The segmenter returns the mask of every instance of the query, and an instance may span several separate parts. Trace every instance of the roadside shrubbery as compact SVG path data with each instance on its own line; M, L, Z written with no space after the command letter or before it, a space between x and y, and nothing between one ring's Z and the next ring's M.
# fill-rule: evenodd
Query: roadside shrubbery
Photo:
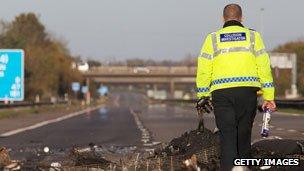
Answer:
M73 60L65 44L51 36L50 34L46 32L45 26L41 23L36 15L32 13L25 13L18 16L11 22L2 22L1 25L2 26L0 36L0 48L5 49L24 49L25 53L25 98L28 100L33 99L37 95L43 98L48 98L52 96L62 96L70 91L70 86L72 81L81 81L81 74L76 70L71 68Z
M274 52L287 53L295 53L297 56L297 86L300 94L304 95L304 40L297 40L299 41L295 41L289 42L279 46L273 50ZM290 80L283 79L284 78L287 78L291 76L286 75L289 73L282 73L283 75L279 77L282 78L282 79L278 80L281 82L280 85L286 85L290 84Z

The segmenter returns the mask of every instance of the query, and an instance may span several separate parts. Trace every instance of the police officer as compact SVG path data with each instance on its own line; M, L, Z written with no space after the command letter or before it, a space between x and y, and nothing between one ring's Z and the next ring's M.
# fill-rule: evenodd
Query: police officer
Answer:
M198 102L197 107L208 111L212 110L211 99L214 110L216 124L219 129L221 148L221 170L227 171L233 167L233 158L250 158L251 138L252 125L256 114L257 102L257 91L261 89L263 93L263 108L268 108L275 111L276 106L274 100L274 87L270 64L269 56L266 51L260 34L256 31L246 28L242 24L242 10L240 6L236 4L228 4L223 11L224 24L223 28L215 32L208 34L202 47L201 52L198 58L197 77L196 77Z

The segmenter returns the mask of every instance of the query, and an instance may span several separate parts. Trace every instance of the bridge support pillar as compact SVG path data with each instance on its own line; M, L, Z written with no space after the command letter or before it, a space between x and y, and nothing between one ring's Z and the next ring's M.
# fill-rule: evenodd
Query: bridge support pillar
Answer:
M169 98L173 99L174 98L175 84L175 83L172 79L170 82L170 93Z
M86 78L86 85L88 88L88 90L86 94L85 95L86 104L89 105L91 100L91 95L89 89L90 91L90 78Z
M158 84L153 84L153 88L155 92L156 91L158 90L157 85Z

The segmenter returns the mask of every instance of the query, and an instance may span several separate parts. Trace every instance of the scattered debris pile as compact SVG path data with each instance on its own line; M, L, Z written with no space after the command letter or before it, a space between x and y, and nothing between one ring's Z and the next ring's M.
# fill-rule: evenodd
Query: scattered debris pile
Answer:
M100 165L100 167L105 168L107 168L110 164L111 162L104 159L101 153L99 153L95 150L90 148L82 149L73 148L70 153L69 156L74 162L75 167L76 166L93 165Z
M11 160L9 154L8 150L4 147L0 147L0 169L5 171L9 171L20 170L21 167L19 162L14 160Z
M304 140L281 139L266 139L257 142L252 145L252 154L254 158L279 158L283 159L284 158L299 158L300 160L300 166L298 167L293 166L293 167L280 166L272 167L268 170L270 171L285 170L291 170L295 171L297 170L302 171L304 168ZM254 169L258 170L258 167Z
M52 149L45 151L39 150L30 158L25 161L17 162L11 161L8 152L5 148L0 148L0 169L5 170L20 170L20 165L15 165L21 163L21 170L87 170L91 169L100 170L123 170L127 171L138 170L196 170L215 171L219 169L219 159L220 147L218 135L205 128L202 130L193 130L185 133L179 137L175 138L164 147L156 149L154 153L147 149L134 146L128 147L104 147L91 144L87 147L79 148L75 148L65 151L64 150L58 151ZM253 158L296 158L301 158L300 167L293 167L288 169L291 170L303 170L304 166L304 140L264 139L253 144L252 149ZM286 167L275 166L267 170L288 170ZM260 168L250 168L253 170L260 170Z
M263 158L272 156L270 157L282 158L289 155L304 155L304 140L300 140L282 139L266 139L257 142L252 145L252 154L256 157Z
M10 164L11 162L7 149L3 147L0 147L0 168L2 168Z
M174 138L166 147L160 150L156 150L154 158L156 159L154 162L163 164L158 167L164 168L171 170L173 166L175 170L183 170L191 168L197 168L211 170L217 170L219 161L219 139L217 134L215 134L208 129L204 128L203 130L193 130L189 132L184 133L181 137Z
M186 132L180 137L174 138L161 152L161 153L165 153L166 155L173 156L179 155L184 157L186 158L190 158L193 154L197 154L198 155L203 151L210 152L207 157L209 158L216 157L217 159L219 152L219 140L217 134L212 133L209 129L204 129L203 131L195 130L189 131L191 132ZM201 162L206 163L210 162L209 161L208 159L202 158Z
M136 146L128 146L124 147L118 146L99 146L91 143L87 146L81 147L77 147L70 149L65 150L61 149L59 150L51 149L47 152L39 150L33 150L40 152L34 153L24 161L22 161L22 170L30 171L35 170L76 170L74 171L83 170L95 170L99 171L106 170L124 170L121 168L126 168L130 170L136 166L136 161L138 162L140 158L136 157L139 153Z
M93 168L102 170L107 170L111 167L112 163L104 158L102 151L96 146L92 147L78 148L72 148L71 150L58 152L59 151L51 151L48 153L43 153L35 155L23 162L22 170L67 170L72 169L77 170Z

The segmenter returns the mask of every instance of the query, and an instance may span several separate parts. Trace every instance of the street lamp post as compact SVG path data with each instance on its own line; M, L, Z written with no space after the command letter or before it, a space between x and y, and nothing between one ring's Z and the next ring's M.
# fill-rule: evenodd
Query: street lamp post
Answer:
M260 8L260 30L262 37L263 35L263 30L264 32L263 28L264 30L263 21L263 14L265 10L265 8Z

